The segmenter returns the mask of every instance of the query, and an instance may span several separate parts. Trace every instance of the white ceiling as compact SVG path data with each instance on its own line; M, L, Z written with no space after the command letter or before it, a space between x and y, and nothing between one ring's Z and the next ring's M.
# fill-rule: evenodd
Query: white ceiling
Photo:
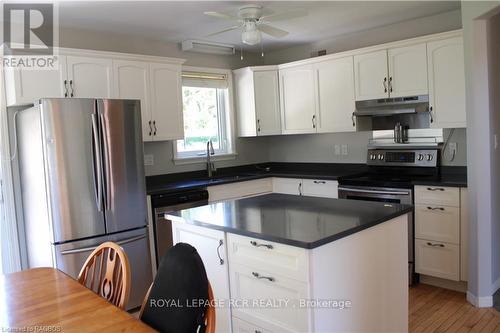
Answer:
M62 29L66 26L84 29L126 34L150 39L177 42L188 39L201 39L237 45L241 45L241 35L236 30L209 38L203 37L210 33L233 25L232 21L227 21L204 15L203 11L220 11L235 15L239 7L248 4L259 4L263 6L266 14L286 12L298 9L307 11L308 16L272 23L276 27L290 31L289 35L281 39L276 39L263 35L264 46L268 51L327 39L337 36L412 19L442 13L460 8L460 1L360 1L261 1L257 2L233 1L97 1L80 2L80 1L59 2L60 25Z

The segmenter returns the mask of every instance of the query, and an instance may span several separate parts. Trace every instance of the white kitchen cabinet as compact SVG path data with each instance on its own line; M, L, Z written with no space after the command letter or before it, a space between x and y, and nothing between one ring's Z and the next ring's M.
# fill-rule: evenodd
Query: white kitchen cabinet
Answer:
M460 281L468 281L468 250L469 246L468 237L469 233L468 229L469 227L468 204L468 192L467 188L461 188L460 191Z
M387 49L354 56L354 67L355 79L354 77L356 98L357 101L384 98L388 98L388 76Z
M449 128L466 127L465 94L465 79L464 58L463 41L462 37L452 38L434 41L427 43L428 69L429 99L430 110L432 118L431 127L438 128Z
M182 103L182 97L181 66L172 64L150 63L150 91L151 117L153 129L153 141L171 140L184 138L184 129Z
M233 327L232 325L233 331L233 333L270 333L270 331L266 330L261 327L251 323L245 321L233 316L232 321Z
M228 263L226 253L226 244L225 233L221 231L195 226L180 222L172 221L172 229L173 243L176 244L180 242L186 243L196 248L204 264L210 284L212 288L215 300L228 303L230 296L228 270ZM218 307L216 311L217 315L216 328L216 332L231 332L231 312L230 307Z
M316 116L316 90L314 70L312 65L301 65L283 69L280 69L280 93L282 134L292 134L315 133L317 121Z
M427 72L427 51L425 43L414 45L388 49L388 59L389 75L388 84L390 97L399 97L420 95L424 95L428 94Z
M460 244L460 213L458 207L453 207L434 205L415 205L415 238L424 239L451 243Z
M346 57L322 62L314 65L315 73L317 77L316 81L317 85L317 103L318 107L317 111L317 133L334 132L348 132L356 130L353 114L355 107L354 74L353 69L353 57Z
M145 62L124 60L113 60L114 78L114 95L116 98L129 99L137 99L141 101L141 112L143 136L143 141L153 141L154 131L150 106L150 87L149 64Z
M425 205L436 205L451 206L458 207L460 203L460 189L455 187L431 186L415 186L415 203Z
M36 70L19 68L15 69L7 67L4 71L5 81L6 100L7 106L35 104L35 101L43 97L51 98L60 98L65 97L67 86L64 81L67 80L66 67L66 56L59 56L58 61L59 67L54 70Z
M265 66L261 67L248 67L240 69L234 71L234 77L239 127L239 136L260 136L281 134L281 120L279 98L279 78L277 69L273 66Z
M456 281L459 281L460 277L460 254L459 245L448 243L417 239L415 241L415 271L418 273Z
M272 180L271 178L265 178L261 179L252 180L220 185L210 186L207 188L209 195L209 202L213 202L225 200L236 199L240 198L266 194L271 193L273 189Z
M81 98L111 98L112 96L113 69L112 64L112 60L108 58L87 57L77 56L67 56L66 59L67 67L68 97Z
M282 178L274 177L272 180L273 193L289 194L296 195L303 195L302 186L302 179L290 178Z
M333 180L313 179L302 179L302 194L306 196L311 196L327 198L338 198L338 182Z

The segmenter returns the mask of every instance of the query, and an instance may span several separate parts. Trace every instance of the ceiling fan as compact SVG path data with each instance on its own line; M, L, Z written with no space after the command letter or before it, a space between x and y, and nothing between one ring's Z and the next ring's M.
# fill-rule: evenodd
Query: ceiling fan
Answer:
M236 16L229 15L224 13L211 11L204 12L205 15L223 19L236 21L237 24L219 31L210 34L205 37L210 37L229 31L242 29L242 42L248 45L255 45L261 42L261 32L276 38L281 38L289 34L287 31L269 25L269 23L305 16L307 15L307 12L301 11L293 11L263 16L263 7L258 5L247 5L239 8Z

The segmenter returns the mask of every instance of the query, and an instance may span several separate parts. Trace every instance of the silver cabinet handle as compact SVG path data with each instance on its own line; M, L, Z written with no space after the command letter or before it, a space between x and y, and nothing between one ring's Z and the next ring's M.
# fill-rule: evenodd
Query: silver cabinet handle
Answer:
M217 248L217 257L218 255L220 265L223 265L224 264L224 260L222 259L219 251L223 244L223 240L221 240L223 239L219 240L219 244Z
M445 189L443 188L435 188L427 187L427 190L430 191L445 191Z
M96 249L97 247L98 246L94 246L90 247L87 247L74 249L63 251L62 250L61 255L66 255L79 253L92 251ZM146 237L146 234L138 236L137 236L115 242L115 243L119 245L123 245L132 242L142 239Z
M429 110L430 121L432 124L434 120L433 117L433 107L431 106L430 105Z
M156 121L153 121L153 125L154 131L153 135L156 136L157 132Z
M392 92L393 92L392 79L392 77L389 77L389 91Z
M429 207L428 205L427 209L430 210L439 210L443 211L446 210L442 207Z
M302 192L302 183L299 183L298 186L299 195L300 195L304 194Z
M384 77L383 82L384 92L387 93L387 77Z
M252 272L252 275L258 279L266 279L271 282L275 282L275 278L267 276L263 276L256 272Z
M250 241L250 244L254 246L255 247L265 247L269 249L273 249L273 245L269 244L262 244L258 243L255 241Z
M355 115L353 111L351 118L353 127L357 126L356 125L355 122Z
M313 128L316 128L316 115L313 115L312 118L312 124Z
M257 119L257 132L260 132L261 130L260 123L260 119Z
M314 180L313 183L316 184L326 184L326 181L320 180Z
M152 123L150 120L148 123L150 131L149 132L149 136L153 135L152 134Z
M73 84L73 80L70 80L69 83L71 90L70 97L74 97L74 91Z
M443 247L441 248L445 247L444 244L435 243L427 242L428 247L429 246L436 247Z
M64 80L64 97L68 97L68 91L67 80Z

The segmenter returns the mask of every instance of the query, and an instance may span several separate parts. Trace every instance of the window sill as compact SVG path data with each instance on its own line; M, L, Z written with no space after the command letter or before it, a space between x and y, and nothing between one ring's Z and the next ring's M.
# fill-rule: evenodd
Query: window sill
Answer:
M198 156L194 157L189 157L181 158L177 157L173 159L174 166L175 165L197 164L207 163L206 162L206 156ZM211 161L214 162L228 160L232 160L236 159L237 155L236 153L231 153L227 154L213 155L211 157Z

